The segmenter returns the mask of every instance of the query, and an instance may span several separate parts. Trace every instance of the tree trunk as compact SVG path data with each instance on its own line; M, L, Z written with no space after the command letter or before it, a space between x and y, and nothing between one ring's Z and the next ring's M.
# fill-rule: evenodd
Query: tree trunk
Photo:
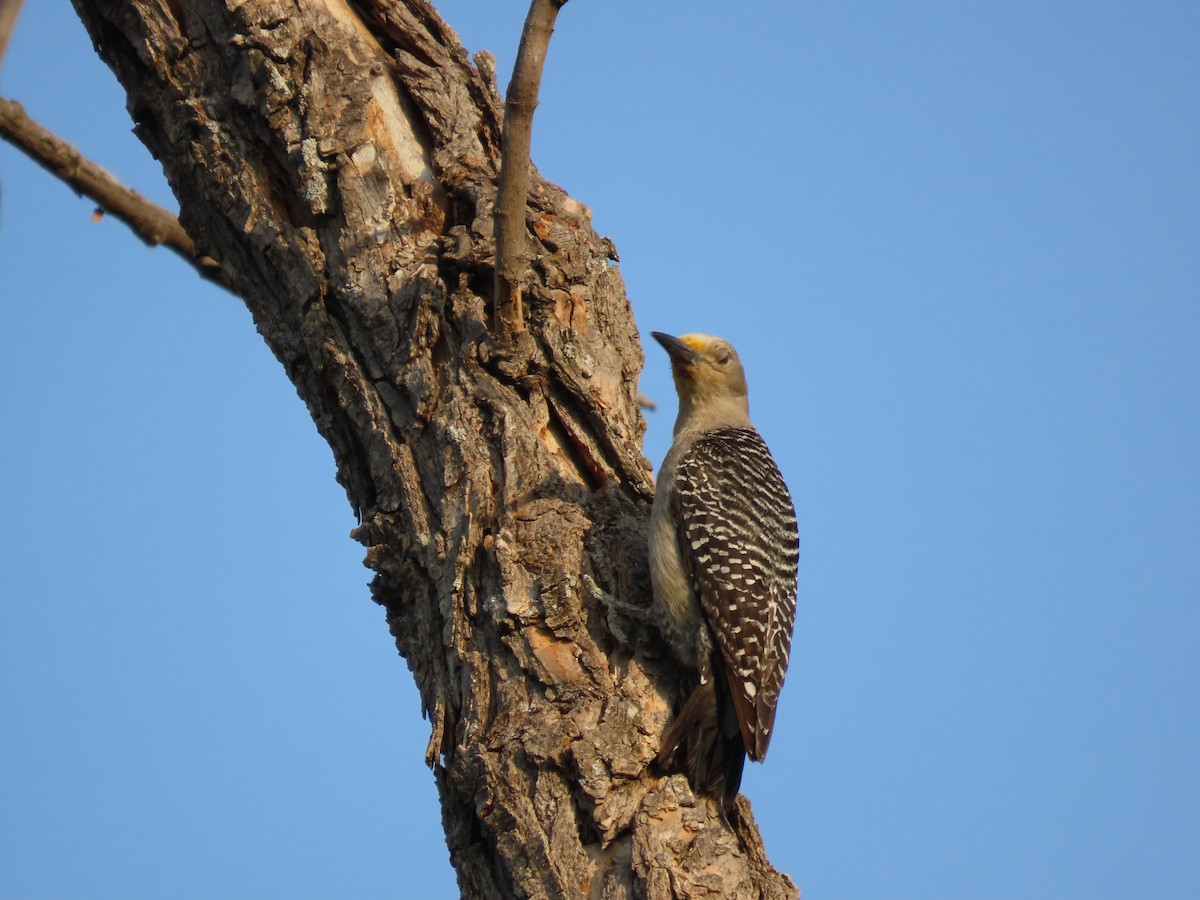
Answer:
M417 682L432 730L426 759L436 772L449 851L464 897L791 897L796 886L769 865L744 798L727 829L710 803L695 798L682 775L664 776L651 766L676 696L676 671L651 630L636 626L623 607L646 608L650 598L644 542L653 487L640 448L644 426L635 397L643 355L610 245L590 227L588 209L532 173L528 209L525 331L501 336L490 332L493 269L492 211L498 162L501 106L487 56L472 65L454 34L423 0L75 0L99 51L123 83L139 136L162 163L199 254L212 259L241 297L335 453L339 478L361 523L353 535L366 546L373 590Z

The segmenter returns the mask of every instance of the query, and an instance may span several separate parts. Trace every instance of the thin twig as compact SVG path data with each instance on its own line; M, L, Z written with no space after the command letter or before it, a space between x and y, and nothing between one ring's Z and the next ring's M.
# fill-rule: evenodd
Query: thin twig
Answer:
M567 0L532 0L524 26L512 77L506 95L499 183L494 212L494 231L496 242L494 300L495 328L497 332L511 334L524 330L521 290L527 262L526 245L526 208L528 195L532 125L545 58L558 11Z
M76 193L94 200L100 208L124 222L148 245L164 245L179 254L208 279L225 284L216 262L207 258L197 259L194 243L174 215L120 182L106 170L87 159L73 146L45 129L29 117L19 103L0 97L0 135L72 188Z

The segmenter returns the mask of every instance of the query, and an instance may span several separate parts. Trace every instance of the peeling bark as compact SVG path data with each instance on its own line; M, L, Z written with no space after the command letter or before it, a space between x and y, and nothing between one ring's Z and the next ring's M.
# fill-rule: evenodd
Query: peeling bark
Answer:
M588 210L533 172L526 215L531 254L522 340L495 340L489 331L494 264L492 221L502 108L485 56L473 66L454 34L422 0L75 0L98 49L125 87L138 134L163 165L198 253L217 262L225 282L238 292L335 453L338 476L361 523L354 532L375 575L371 590L418 685L431 730L427 756L439 786L447 841L463 897L794 897L795 885L768 864L746 800L738 799L730 830L679 774L665 777L650 766L676 697L676 673L653 634L609 600L637 610L650 602L644 538L653 488L640 448L644 426L635 395L643 354L610 244L592 231Z

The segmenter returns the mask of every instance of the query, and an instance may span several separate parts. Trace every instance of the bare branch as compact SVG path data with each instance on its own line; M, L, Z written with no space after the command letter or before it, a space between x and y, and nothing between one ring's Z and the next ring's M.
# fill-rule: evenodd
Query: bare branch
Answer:
M512 334L524 330L521 290L527 264L526 243L526 207L528 195L532 122L545 60L557 13L567 0L533 0L524 26L512 77L506 95L499 183L494 212L494 231L496 240L494 302L496 332Z
M124 222L148 245L164 245L179 254L208 279L225 284L218 265L209 258L198 259L193 241L173 214L123 184L105 169L87 159L73 146L44 128L27 115L20 103L0 97L0 135L72 188L78 194L91 198L104 210Z

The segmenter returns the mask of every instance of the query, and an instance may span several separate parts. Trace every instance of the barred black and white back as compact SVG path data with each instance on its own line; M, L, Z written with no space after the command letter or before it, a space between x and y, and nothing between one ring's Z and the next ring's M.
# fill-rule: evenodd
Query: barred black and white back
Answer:
M680 460L673 484L681 552L721 657L746 752L752 760L761 761L767 753L780 692L788 664L795 618L798 557L798 529L793 503L781 474L764 441L753 428L721 428L698 437Z

